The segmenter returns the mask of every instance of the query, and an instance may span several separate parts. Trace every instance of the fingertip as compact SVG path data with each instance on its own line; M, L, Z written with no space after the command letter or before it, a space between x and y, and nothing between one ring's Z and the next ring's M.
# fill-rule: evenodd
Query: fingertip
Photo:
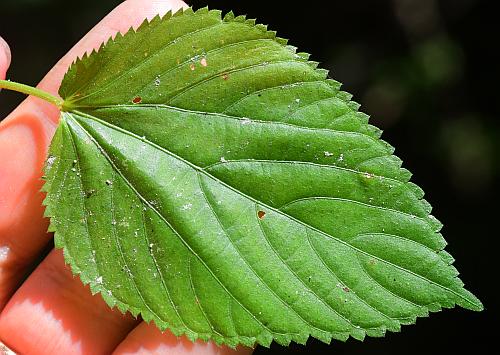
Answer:
M158 14L162 16L169 11L171 11L174 13L183 8L185 9L189 7L184 1L178 0L151 0L151 14L147 17L149 18L153 17Z
M10 65L11 59L11 54L10 49L6 41L0 36L0 79L4 79L6 75L7 70Z
M182 8L187 8L186 3L180 0L126 0L119 5L113 10L66 54L45 77L40 83L39 87L49 92L56 94L64 75L71 64L77 58L81 57L85 54L97 49L110 38L116 35L117 32L125 33L131 28L138 28L146 18L150 20L157 15L163 16L169 11L175 12Z
M21 354L72 354L76 355L91 354L110 354L138 322L128 313L124 315L116 308L110 309L100 295L92 295L88 286L83 286L79 278L75 277L64 261L62 250L58 249L51 252L47 256L16 292L7 305L0 314L0 339Z
M204 342L200 340L192 342L184 336L178 337L174 336L170 331L160 332L156 326L152 323L141 322L135 329L131 331L114 352L113 355L150 355L159 354L182 355L248 355L253 352L253 348L241 347L233 349L223 346L219 346L212 342Z

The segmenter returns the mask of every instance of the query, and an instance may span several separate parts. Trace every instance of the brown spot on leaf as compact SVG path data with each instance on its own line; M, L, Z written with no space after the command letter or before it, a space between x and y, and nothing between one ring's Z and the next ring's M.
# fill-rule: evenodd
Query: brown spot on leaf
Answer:
M257 213L258 218L261 220L265 217L266 213L266 212L259 210Z
M228 80L229 76L227 73L224 73L222 76L223 80Z
M134 97L132 101L134 104L138 104L142 102L142 98L139 96L135 96L137 97Z
M200 63L203 67L207 67L208 64L206 58L202 58L200 61Z
M190 66L189 66L192 71L196 70L195 69L195 67L194 63L191 63Z
M345 292L350 292L350 289L346 286L344 286L343 288L342 286L342 290Z

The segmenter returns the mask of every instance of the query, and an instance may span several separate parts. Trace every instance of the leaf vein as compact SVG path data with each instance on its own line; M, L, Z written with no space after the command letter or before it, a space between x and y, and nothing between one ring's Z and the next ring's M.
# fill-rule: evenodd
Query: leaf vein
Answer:
M220 220L218 215L213 207L212 203L208 197L206 191L205 187L203 187L203 183L200 179L200 174L197 173L199 186L205 198L205 200L212 213L216 219L218 224L241 259L248 266L252 272L266 287L276 298L281 303L288 308L294 313L306 324L317 330L321 330L302 317L289 303L275 292L272 288L262 277L254 268L243 255L239 249L231 239L226 229Z
M172 307L179 319L186 328L189 329L185 322L183 318L180 314L170 294L169 289L166 284L163 273L159 266L155 256L152 250L150 254L153 260L153 262L160 278L162 286L170 303ZM148 236L144 211L144 210L141 206L140 210L142 222L142 226L145 239L146 245L150 246L150 240Z
M273 252L280 260L286 267L295 277L297 279L301 282L304 287L313 293L316 298L334 313L348 323L349 323L352 328L356 327L351 320L347 318L336 310L332 305L319 296L317 294L312 288L305 283L303 279L298 276L294 270L290 267L276 250L270 241L267 235L262 226L262 222L258 217L253 217L256 218L261 232L265 239L267 243L270 247ZM257 203L254 203L255 208L256 212L255 216L256 216L259 209Z
M170 46L176 43L178 40L193 34L207 30L213 29L213 28L223 24L223 22L218 22L214 24L207 27L200 28L177 37L158 49L155 53L141 61L136 64L129 69L124 71L119 75L108 82L99 89L86 95L80 97L72 102L76 102L84 100L82 99L87 99L98 94L114 84L119 80L129 74L130 72L139 68L143 65L147 63L158 55L164 50ZM76 93L86 86L82 86L73 91Z
M203 56L208 56L209 54L213 54L226 49L232 47L244 44L251 42L274 42L274 39L268 38L259 38L255 39L252 39L240 41L232 43L222 46L214 48L203 53ZM193 57L189 59L184 61L167 70L162 72L157 75L161 77L174 71L180 68L184 65L193 61ZM152 80L141 86L137 91L137 95L141 95L143 89L152 84L155 80Z
M196 288L195 288L192 274L191 261L191 257L187 258L188 271L190 286L196 301L196 303L199 309L203 315L209 326L215 334L219 335L219 336L223 337L223 335L217 331L212 323L212 322L207 315L202 304L202 302L200 302L196 292Z
M95 105L79 106L79 108L85 108L97 110L116 109L117 107L131 109L140 109L144 107L177 111L192 114L197 114L205 116L214 116L220 118L225 118L237 121L242 121L246 122L247 118L229 115L216 112L206 112L191 110L165 104L117 104L115 105ZM341 130L323 127L312 127L300 125L288 122L259 120L257 119L252 119L253 122L265 125L272 125L288 127L295 129L314 132L323 132L358 137L363 137L371 141L381 147L386 147L381 143L382 141L362 132ZM93 118L97 117L74 109L75 114L87 115ZM383 156L387 156L391 155L387 150L387 154L381 155ZM355 151L358 148L355 148L349 151ZM110 124L113 128L118 126Z
M293 200L281 206L277 207L280 211L287 208L294 204L299 203L304 201L323 200L342 201L349 202L361 205L367 207L377 209L384 211L388 211L403 215L409 217L413 219L417 219L427 224L429 223L423 218L413 214L391 208L374 205L367 203L355 200L344 198L335 197L319 196L313 196L311 197L304 197ZM424 246L423 244L416 242L420 245ZM410 238L406 240L411 240Z
M334 272L330 266L326 262L314 246L310 239L309 231L305 228L306 232L306 236L307 242L325 268L334 276L334 278L338 279L342 287L348 287L353 290L353 288L340 278L338 274ZM378 309L367 303L365 299L364 299L359 295L355 292L353 292L354 295L359 301L385 318L391 321L396 319L390 317L386 314ZM372 329L376 329L380 327L366 328L362 328L367 330Z
M74 120L96 145L99 149L103 155L109 162L111 165L124 180L125 182L149 208L151 208L178 237L181 241L191 253L197 257L207 270L214 278L225 291L227 293L253 318L264 328L271 334L277 334L282 335L293 334L295 333L281 333L271 330L264 324L259 320L229 291L219 279L206 264L204 261L191 247L179 233L164 216L141 195L133 186L123 174L106 152L89 132L75 120Z
M300 64L308 68L309 68L306 62L303 62L291 59L281 60L265 62L261 62L243 67L230 70L225 70L217 73L213 75L188 86L182 90L177 94L163 103L167 104L171 103L181 96L186 94L193 89L209 81L219 78L224 74L232 74L237 72L241 72L264 66L272 65L289 63L290 64Z
M285 117L283 118L290 118L292 117L299 112L300 112L314 105L318 105L320 103L332 100L332 99L336 99L344 102L346 102L340 99L334 94L334 96L318 99L303 106L298 107L293 110ZM334 120L344 115L344 114L332 118Z
M109 185L110 190L111 210L111 216L112 220L111 227L113 238L123 264L122 264L125 269L124 271L127 277L126 277L133 286L137 294L140 298L142 302L147 309L151 314L165 322L167 321L164 319L151 308L148 303L145 299L140 289L137 284L128 264L125 258L121 243L116 232L115 208L114 193L114 185L113 183ZM116 172L112 169L112 181L114 181Z
M320 230L271 206L262 203L256 200L252 197L243 193L232 186L217 178L205 171L200 167L192 163L170 151L146 139L143 139L135 134L102 120L97 117L81 113L77 111L77 112L85 117L92 119L106 126L142 141L180 161L191 167L196 171L198 171L210 178L227 187L234 192L266 207L306 227L316 231L326 239L334 239L338 242L345 245L354 250L380 260L382 262L388 262L384 260L359 249L342 240L335 238ZM404 271L411 273L415 276L424 280L452 293L473 306L477 306L474 303L456 291L445 286L430 280L421 275L412 272L396 265L389 263L393 266ZM94 138L87 132L92 139ZM189 247L190 251L195 252Z
M416 303L401 296L390 290L373 277L368 271L365 266L361 261L358 253L356 253L357 261L365 275L370 279L389 293L396 298L408 303L418 308L422 308L425 306Z
M224 114L235 106L251 96L261 93L279 88L282 88L293 87L306 84L315 83L319 84L324 83L324 80L314 80L312 81L301 81L279 85L264 88L247 94L239 99L233 103L227 106L224 110L220 111L221 114Z

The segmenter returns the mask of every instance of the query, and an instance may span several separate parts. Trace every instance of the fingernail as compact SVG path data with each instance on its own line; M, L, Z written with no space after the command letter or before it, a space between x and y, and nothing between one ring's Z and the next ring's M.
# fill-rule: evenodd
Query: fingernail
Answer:
M15 355L15 353L4 344L0 340L0 355ZM2 40L0 36L0 44Z
M10 48L5 40L0 36L0 49L5 55L6 60L7 64L10 64L11 59L11 55Z

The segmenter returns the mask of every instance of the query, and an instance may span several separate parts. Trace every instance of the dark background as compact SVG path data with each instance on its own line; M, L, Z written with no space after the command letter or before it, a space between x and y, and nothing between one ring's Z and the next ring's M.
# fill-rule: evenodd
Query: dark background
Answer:
M270 26L302 51L313 53L312 58L329 70L332 77L344 83L343 89L354 94L354 99L362 104L362 110L373 116L371 122L385 130L383 138L396 147L396 154L405 160L404 166L414 173L412 180L426 191L426 197L434 206L433 214L444 223L443 234L449 243L447 250L458 260L454 263L467 287L483 301L487 311L476 313L460 309L448 310L418 320L416 325L403 327L400 334L391 333L382 339L367 338L363 343L351 339L345 343L334 341L330 346L311 339L306 347L294 344L287 348L273 344L270 350L258 348L255 354L304 353L330 352L334 354L446 354L456 350L475 349L473 353L495 353L493 319L498 319L498 302L493 290L498 279L495 242L498 238L498 190L500 141L498 93L500 80L499 57L495 51L499 44L499 29L495 1L465 0L337 0L306 2L301 6L292 3L264 1L193 1L189 3L196 8L207 6L246 15ZM71 46L120 1L116 0L0 0L0 33L12 47L13 62L8 75L12 80L34 85ZM14 93L2 92L0 99L0 117L4 116L20 102L22 97Z

